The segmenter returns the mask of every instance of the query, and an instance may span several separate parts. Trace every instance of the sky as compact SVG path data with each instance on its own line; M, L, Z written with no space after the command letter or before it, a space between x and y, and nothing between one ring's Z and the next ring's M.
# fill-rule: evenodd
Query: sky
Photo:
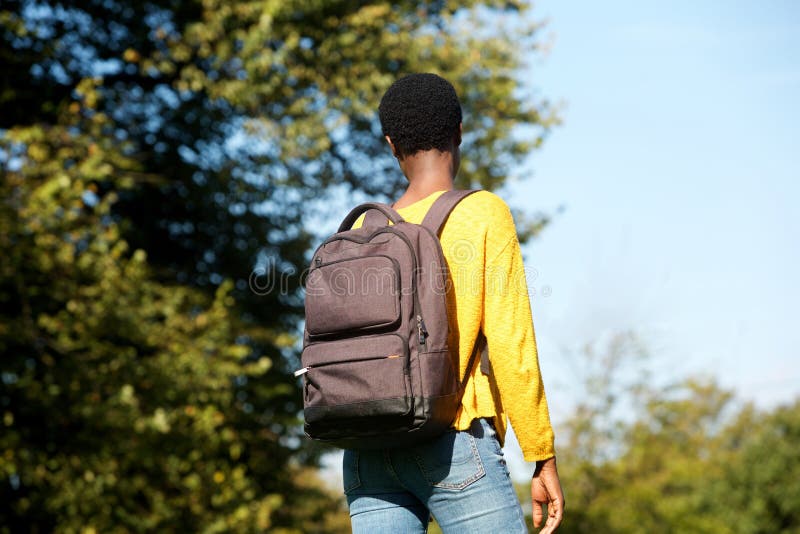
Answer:
M534 154L507 193L510 203L533 213L565 208L536 240L525 246L526 264L537 271L532 304L541 364L555 424L563 419L575 397L571 387L575 355L583 344L598 344L619 332L634 332L651 353L654 368L669 378L696 375L716 378L721 385L767 409L800 395L800 281L800 2L648 2L547 0L536 3L534 15L549 22L542 33L548 52L531 59L524 77L544 96L562 105L563 124L553 131L541 150Z
M698 375L713 378L764 409L794 399L800 392L800 131L800 1L674 1L670 2L543 0L536 3L531 15L549 22L541 34L548 53L532 56L522 76L539 94L562 106L562 123L518 173L521 177L500 193L512 205L530 213L562 211L537 239L524 247L527 268L538 273L529 280L540 361L554 425L561 425L579 393L575 385L576 356L584 344L601 345L618 332L634 332L651 354L652 367L663 381ZM513 476L520 481L531 476L512 435L505 449Z
M565 207L538 238L524 247L527 268L535 269L532 304L541 364L554 423L561 424L575 400L575 358L585 344L601 345L617 332L633 332L650 352L653 369L665 380L689 376L711 377L764 409L793 400L800 392L800 125L800 1L736 2L666 2L543 0L535 4L534 16L549 21L542 34L548 52L531 59L524 76L542 96L562 105L563 122L531 158L506 194L509 203L532 213ZM530 476L513 441L507 452L516 479Z

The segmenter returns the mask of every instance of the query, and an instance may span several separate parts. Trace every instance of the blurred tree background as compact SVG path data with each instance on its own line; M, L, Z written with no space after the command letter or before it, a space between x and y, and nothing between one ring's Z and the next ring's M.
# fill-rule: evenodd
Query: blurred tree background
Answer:
M800 532L800 449L796 445L800 437L800 400L764 411L741 401L710 378L689 378L674 382L661 380L652 372L655 363L641 339L633 332L621 332L606 342L590 345L576 359L575 397L579 399L562 427L557 429L560 474L567 504L565 518L559 531L569 534L602 531L618 533L726 533L759 534ZM528 486L518 488L523 499Z
M323 487L314 468L323 450L300 438L300 399L293 376L302 317L301 271L314 240L313 222L341 217L341 198L394 197L403 184L381 136L374 109L389 83L407 72L436 71L454 82L464 103L466 129L460 186L500 187L515 164L537 146L556 119L549 105L520 84L522 60L536 54L536 24L528 22L528 7L516 1L365 2L361 1L4 0L0 6L0 189L0 351L0 532L229 532L329 532L349 530L340 496ZM524 237L542 227L540 219L523 228ZM276 273L291 274L272 287ZM263 274L251 288L253 269Z

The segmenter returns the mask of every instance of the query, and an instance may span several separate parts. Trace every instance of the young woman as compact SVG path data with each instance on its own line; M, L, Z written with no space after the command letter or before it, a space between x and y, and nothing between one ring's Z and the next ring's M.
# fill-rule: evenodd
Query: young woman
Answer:
M525 533L524 515L510 479L501 447L506 433L506 418L510 420L527 461L536 462L531 488L535 526L543 522L542 505L547 504L547 517L542 533L554 532L562 520L564 499L557 472L551 425L540 371L522 257L512 216L503 199L485 190L465 197L451 213L440 236L450 275L447 297L451 347L458 347L456 358L462 377L480 330L486 338L490 360L473 366L452 431L420 446L372 451L345 450L342 473L354 533L426 532L431 513L445 532ZM384 135L408 182L408 188L393 206L407 222L420 223L431 205L445 191L452 189L459 166L462 129L461 107L453 85L434 74L415 74L396 81L381 99L379 113Z

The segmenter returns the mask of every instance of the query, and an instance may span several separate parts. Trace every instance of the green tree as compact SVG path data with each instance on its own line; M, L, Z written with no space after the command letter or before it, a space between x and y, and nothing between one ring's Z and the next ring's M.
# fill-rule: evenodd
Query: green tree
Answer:
M341 528L339 505L302 465L313 465L322 450L302 440L298 429L299 396L292 376L302 309L301 277L289 276L280 291L252 291L249 282L254 265L299 274L313 239L303 221L330 216L327 201L343 192L353 196L395 195L402 181L383 145L373 111L381 94L402 72L437 71L453 81L463 97L467 127L461 184L498 188L519 159L538 145L554 119L547 105L517 82L523 55L534 48L535 25L527 23L526 6L516 2L191 1L53 0L7 0L0 7L0 164L2 171L0 214L0 366L0 529L42 531L252 531L331 531Z
M85 135L60 134L35 127L9 133L10 140L24 148L31 163L7 174L3 184L2 237L2 292L5 311L0 340L3 355L0 460L3 475L0 529L41 531L126 530L246 531L299 523L308 526L325 521L326 513L336 511L336 503L316 487L295 483L300 472L289 463L295 449L282 443L272 424L289 424L290 415L258 415L240 394L243 384L266 377L274 360L268 357L250 358L253 349L241 339L247 327L237 320L229 281L220 285L211 296L192 287L155 281L142 249L131 254L109 212L113 194L93 204L87 195L93 181L127 178L113 145L97 146L91 139L91 125L84 124ZM263 404L291 393L291 384L260 387ZM307 498L318 502L316 509L300 506Z
M620 334L600 353L589 350L583 368L587 370L582 398L562 431L567 443L558 446L568 510L563 526L565 533L601 530L618 533L655 533L690 532L726 533L797 532L799 528L800 455L793 445L800 431L799 403L762 412L736 400L735 396L710 380L691 378L675 383L654 383L648 370L646 351L634 335Z
M800 439L800 398L793 403L768 411L759 411L750 406L745 408L724 434L726 448L729 452L722 463L724 491L716 502L720 517L727 517L731 524L736 525L736 532L752 534L763 534L776 532L795 533L800 532L800 449L796 446Z

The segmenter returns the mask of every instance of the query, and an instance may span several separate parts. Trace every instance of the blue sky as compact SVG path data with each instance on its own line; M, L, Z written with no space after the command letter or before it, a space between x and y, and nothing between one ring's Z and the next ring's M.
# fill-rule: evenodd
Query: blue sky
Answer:
M694 373L716 377L721 384L767 408L800 395L800 151L800 3L792 1L736 2L662 2L545 0L535 4L534 17L548 19L549 54L532 60L525 75L545 97L565 103L562 126L557 128L506 193L511 204L532 211L567 207L536 241L525 247L527 265L538 271L533 308L541 361L555 422L561 419L571 401L569 360L581 344L601 342L618 331L634 331L651 350L656 370L672 378ZM548 297L540 296L545 285L552 291Z

